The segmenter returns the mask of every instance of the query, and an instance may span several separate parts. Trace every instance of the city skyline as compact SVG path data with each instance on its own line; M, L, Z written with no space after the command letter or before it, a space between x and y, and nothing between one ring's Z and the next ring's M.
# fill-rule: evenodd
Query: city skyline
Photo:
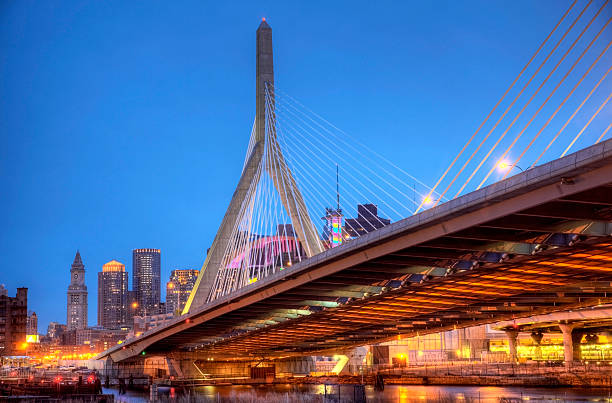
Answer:
M166 37L156 49L142 45L140 36L116 49L110 47L134 32L130 31L113 32L112 26L100 23L89 30L87 20L111 10L101 6L84 7L79 18L60 5L54 12L60 26L41 23L48 10L43 6L32 15L30 24L43 24L38 35L52 35L48 42L35 35L8 35L21 30L16 24L4 24L1 47L8 52L13 46L27 49L22 56L6 53L16 62L10 66L2 63L3 87L16 100L36 71L26 70L25 79L15 79L16 72L41 53L49 56L37 60L47 84L34 80L34 97L22 107L3 105L3 117L8 123L2 135L8 142L13 156L3 155L1 180L10 195L1 205L8 224L2 234L2 252L8 266L25 268L2 279L12 294L17 286L29 287L29 308L37 312L42 330L52 321L63 322L64 312L48 306L66 290L68 269L77 248L86 260L86 280L89 290L89 325L96 323L96 277L103 264L112 258L127 265L135 247L156 247L164 253L160 277L166 280L173 268L200 268L239 175L239 163L224 164L224 160L241 161L252 118L252 36L254 23L265 13L279 33L278 83L361 140L376 129L379 134L377 150L412 172L427 163L429 170L420 170L418 177L431 184L534 49L568 5L545 2L533 5L532 13L524 14L523 5L478 4L484 14L472 17L461 6L449 4L430 29L417 20L414 28L399 27L412 11L433 18L438 11L423 5L419 10L402 9L396 16L364 6L350 12L351 27L335 24L340 8L331 9L328 15L287 5L284 13L304 14L291 21L281 13L248 7L236 17L224 6L215 14L201 8L180 31L178 14L172 14L168 26L155 23L165 11L145 12L144 28L160 25L159 31L146 30L148 41ZM111 76L90 67L99 59L68 54L64 64L53 66L63 47L82 55L94 43L113 64ZM398 136L406 127L415 133L429 128L435 138L447 138L448 145L438 150L418 136ZM428 46L419 41L419 28L427 34L444 23L456 36L449 51L448 38L433 35ZM441 99L450 84L457 94L471 94L462 111L453 113L459 98ZM474 52L458 38L478 40L488 51L487 55ZM21 126L26 112L36 111L36 105L47 105L36 113L40 123ZM4 17L23 22L25 8L15 4ZM127 13L110 20L123 27L132 12L140 14L143 10L133 4ZM378 29L373 39L359 28L366 24L387 25L397 28ZM357 89L354 83L380 69L386 74ZM441 82L436 76L451 62L457 71ZM355 116L374 115L387 110L394 119L355 119ZM435 107L447 118L432 124L428 110ZM461 32L467 23L474 25L479 37L468 38ZM414 44L397 41L398 30L403 35L417 35ZM49 100L35 94L60 93L66 86L72 90ZM330 78L313 81L312 76L323 76L316 66L325 66ZM505 15L503 22L487 22L486 14ZM90 75L103 77L101 86L90 87ZM214 59L194 54L210 48ZM120 110L127 105L138 111L126 116ZM219 94L223 102L207 100L209 93ZM422 66L440 66L428 76ZM35 254L27 251L24 246L36 242ZM90 71L86 77L77 73L83 65ZM51 157L57 162L49 172L45 171ZM65 123L70 113L84 116ZM183 38L189 42L180 48L173 46ZM430 163L435 150L440 152L435 164ZM76 39L84 33L94 42ZM398 141L408 153L399 155ZM206 133L224 133L219 140ZM84 93L92 94L80 108ZM50 196L43 204L40 191ZM457 15L469 18L459 24ZM34 26L26 24L22 31L27 32ZM139 49L133 57L125 51ZM52 118L53 114L65 119L61 122ZM349 64L355 71L344 74ZM41 145L29 149L30 141ZM22 182L25 190L15 191ZM519 21L523 30L514 29ZM168 212L167 205L178 207ZM364 52L370 52L364 64ZM299 44L299 52L291 49Z

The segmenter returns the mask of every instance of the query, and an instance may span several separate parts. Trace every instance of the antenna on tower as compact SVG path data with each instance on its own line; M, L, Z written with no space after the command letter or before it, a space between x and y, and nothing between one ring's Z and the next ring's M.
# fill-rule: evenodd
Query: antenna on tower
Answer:
M337 210L340 211L340 207L339 190L339 167L337 163L336 166L336 181L337 199Z

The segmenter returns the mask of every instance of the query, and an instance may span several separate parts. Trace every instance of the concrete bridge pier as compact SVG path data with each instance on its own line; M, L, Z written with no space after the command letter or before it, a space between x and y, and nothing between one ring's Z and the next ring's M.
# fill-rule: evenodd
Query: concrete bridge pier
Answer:
M357 347L350 350L345 351L338 355L338 362L335 368L331 371L338 374L347 375L353 375L357 374L360 366L363 365L363 361L366 356L368 351L367 347Z
M537 359L541 359L542 357L541 342L544 336L542 332L532 332L531 335L532 340L534 341L536 345L535 352L535 356Z
M580 342L582 338L583 334L575 330L576 325L572 324L567 324L559 323L559 327L563 335L564 357L565 366L570 367L575 361L580 361L581 357L580 352Z
M510 360L514 363L518 361L517 347L517 343L518 331L513 329L511 330L505 330L505 333L508 339Z

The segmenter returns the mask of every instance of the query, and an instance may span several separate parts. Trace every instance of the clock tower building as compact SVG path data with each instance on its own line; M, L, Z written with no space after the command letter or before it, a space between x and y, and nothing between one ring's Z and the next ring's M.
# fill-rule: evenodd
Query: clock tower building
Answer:
M88 295L84 277L85 275L85 271L79 251L77 251L70 270L71 279L67 293L67 330L79 329L83 329L87 327L87 309L88 311L87 298Z

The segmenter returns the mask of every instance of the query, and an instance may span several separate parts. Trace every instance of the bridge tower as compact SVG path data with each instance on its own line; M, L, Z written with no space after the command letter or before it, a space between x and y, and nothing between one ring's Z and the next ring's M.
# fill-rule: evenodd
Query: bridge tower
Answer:
M257 173L265 151L269 154L273 153L279 166L278 170L266 169L281 200L284 208L291 220L295 233L304 249L307 258L323 251L323 247L313 225L302 196L290 169L286 163L276 137L276 124L274 96L274 82L272 30L264 18L257 30L256 77L256 109L254 143L235 191L212 244L193 290L183 312L187 313L211 300L213 293L212 288L219 273L227 246L230 241L231 233L239 217L240 209L247 198L252 184L257 178ZM284 172L283 176L277 173Z

